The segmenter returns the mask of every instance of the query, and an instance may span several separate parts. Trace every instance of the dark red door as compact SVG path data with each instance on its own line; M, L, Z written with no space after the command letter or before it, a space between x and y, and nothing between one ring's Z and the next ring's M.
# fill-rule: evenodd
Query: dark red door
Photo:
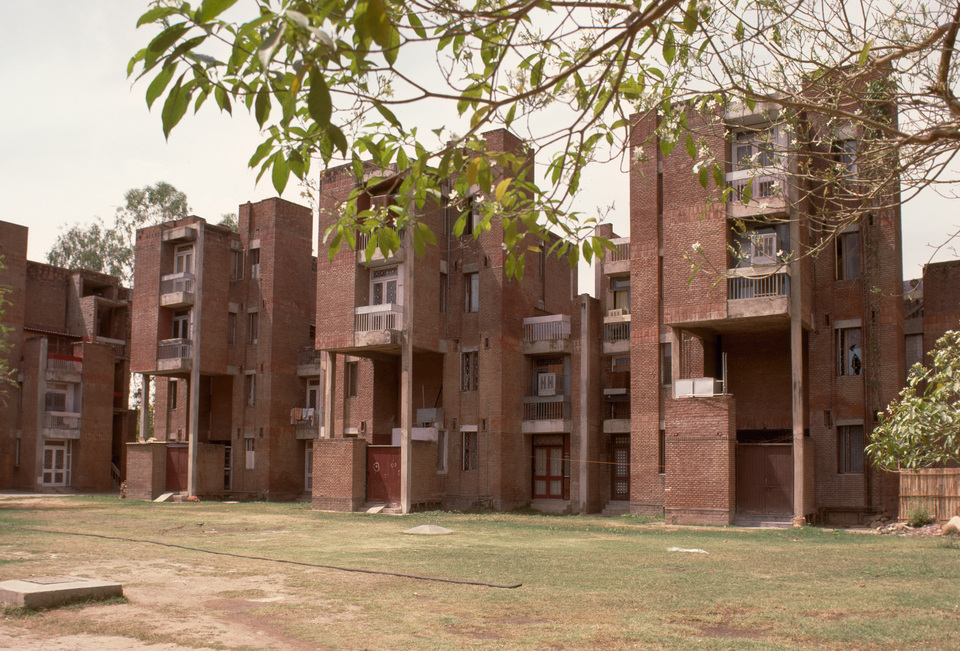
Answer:
M535 446L534 451L533 487L534 499L564 499L563 446Z
M187 491L188 450L187 446L169 446L168 444L166 458L166 490L178 492Z
M736 459L736 492L737 512L744 514L788 515L793 512L793 469L792 446L788 444L738 444Z
M629 435L614 436L612 450L611 499L621 501L629 500L630 480L630 442Z
M369 446L367 450L367 502L384 502L392 504L399 504L401 488L400 455L400 448L396 446Z

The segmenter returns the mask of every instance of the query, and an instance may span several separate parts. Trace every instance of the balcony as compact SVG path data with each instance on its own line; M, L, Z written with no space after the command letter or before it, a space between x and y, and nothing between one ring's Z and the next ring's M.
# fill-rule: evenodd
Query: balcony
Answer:
M727 269L727 310L728 318L747 318L784 315L788 314L790 290L790 271L785 267L771 265Z
M628 354L630 347L630 328L631 314L622 314L622 310L610 310L604 318L603 355L619 355Z
M565 396L529 396L523 398L524 413L521 428L523 434L567 433L572 429L571 417L571 404Z
M72 412L49 411L44 413L44 436L48 438L63 439L80 439L81 414Z
M602 263L602 273L605 275L612 275L623 274L629 272L630 250L630 238L618 238L610 240L616 249L612 250L606 250Z
M314 440L318 438L324 438L323 415L323 409L305 408L299 408L294 410L292 418L295 422L295 431L297 440Z
M46 370L46 380L48 381L77 383L81 381L82 369L82 358L72 356L57 354L48 354Z
M400 345L400 332L403 328L403 320L402 305L390 303L381 305L363 306L355 308L355 346Z
M197 229L189 226L181 226L163 230L161 238L163 242L186 242L196 240L197 236Z
M674 399L696 397L710 397L724 394L723 385L723 381L710 377L705 377L701 378L697 378L675 379L673 385L673 395Z
M189 273L178 273L176 274L168 274L161 277L160 290L160 303L162 307L173 308L180 308L192 306L195 300L194 289L194 275Z
M619 401L609 401L604 404L603 409L603 433L631 433L630 423L631 413L631 406L628 399L623 399Z
M321 359L322 351L314 348L311 346L298 349L298 358L297 375L300 377L318 377L321 373Z
M192 370L192 361L193 353L192 340L186 339L169 339L158 342L157 361L157 371L174 372L187 372Z
M529 355L560 354L570 354L571 350L570 336L571 332L570 315L549 315L547 316L524 318L523 323L523 353Z
M357 263L363 265L370 267L375 267L398 264L404 261L405 257L405 231L399 232L401 244L400 248L388 256L384 256L379 247L376 249L368 262L366 258L366 250L369 240L369 235L365 233L359 233L357 237L356 250Z
M787 186L785 176L775 168L741 170L725 174L727 187L733 189L728 196L727 215L729 219L743 219L767 214L786 213ZM747 186L751 187L749 203L743 203Z
M126 353L125 349L126 345L126 341L122 339L117 339L99 336L94 337L94 342L100 344L105 344L111 346L114 350L115 357L120 358L126 357Z

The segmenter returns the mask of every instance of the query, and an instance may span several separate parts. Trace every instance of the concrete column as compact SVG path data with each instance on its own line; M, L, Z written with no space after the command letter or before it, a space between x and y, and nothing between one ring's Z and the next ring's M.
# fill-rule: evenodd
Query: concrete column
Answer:
M34 480L34 487L38 489L42 487L43 473L43 460L45 436L46 380L46 374L48 362L48 340L45 336L39 339L39 352L37 382L37 393L36 397L37 403L35 425L35 450L34 459L35 463Z
M412 500L412 448L411 444L413 419L413 365L414 275L414 257L412 249L408 249L404 264L404 285L403 324L401 346L401 385L400 389L401 407L401 510L404 514L410 512ZM412 231L407 237L412 238Z
M337 353L323 352L324 380L324 416L323 421L324 437L329 439L333 438L335 418L335 385L337 358Z
M682 344L683 341L682 330L678 328L671 328L671 371L672 387L676 387L677 380L680 379L682 364L682 357L683 353ZM673 392L671 397L677 395Z
M580 344L579 430L580 437L579 454L579 513L587 514L589 494L590 478L588 458L589 454L589 429L590 379L591 375L590 360L591 343L589 335L590 331L590 308L589 297L581 296L579 301L581 313ZM601 267L599 261L596 266Z
M189 412L188 435L188 497L196 496L198 465L197 461L198 445L201 364L202 318L205 224L198 223L194 260L195 268L195 303L193 308L191 342L192 340L192 361L190 377L188 406Z
M791 353L792 405L794 480L793 493L794 509L793 526L803 526L805 522L804 501L805 503L804 443L803 364L803 348L801 286L801 270L798 262L792 261L787 265L790 272L790 307ZM799 220L793 219L790 223L791 246L796 252L799 242Z
M141 404L139 418L139 424L138 441L142 442L148 439L146 433L148 429L150 404L149 402L151 375L144 373L141 376Z

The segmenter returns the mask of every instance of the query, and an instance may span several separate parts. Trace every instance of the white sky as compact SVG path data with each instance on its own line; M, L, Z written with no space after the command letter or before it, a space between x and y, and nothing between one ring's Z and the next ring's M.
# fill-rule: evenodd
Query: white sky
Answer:
M109 223L128 189L166 181L186 193L193 213L214 222L243 203L276 196L268 178L255 186L255 174L246 164L261 139L255 122L238 106L232 118L218 112L212 97L197 116L190 112L165 142L159 116L162 100L149 112L144 99L145 84L132 85L125 75L128 59L148 42L147 28L135 30L136 21L148 3L129 0L31 0L27 2L2 1L5 31L0 43L0 205L0 219L30 227L28 258L42 262L63 224L88 223L100 217ZM960 227L957 202L929 193L903 207L904 278L918 277L934 246ZM589 173L582 184L586 191L578 208L592 214L593 207L615 203L615 230L627 234L628 178L613 166ZM580 292L593 292L592 272L584 267L580 274ZM300 189L291 182L283 196L298 202ZM956 253L944 249L936 260L955 258ZM423 129L441 126L427 123Z

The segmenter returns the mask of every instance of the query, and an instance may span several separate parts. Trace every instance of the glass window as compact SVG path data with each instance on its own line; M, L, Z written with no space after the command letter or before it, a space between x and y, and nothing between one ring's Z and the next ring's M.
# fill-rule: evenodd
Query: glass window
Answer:
M862 371L862 363L861 328L845 328L837 330L838 351L838 375L843 376L848 376L861 375Z
M464 471L474 471L478 469L478 433L475 431L462 431L463 443L463 464L462 466Z
M171 338L176 339L190 339L189 328L190 315L189 311L174 312L172 324L172 333Z
M672 385L672 343L664 343L660 345L660 369L661 385Z
M349 362L345 364L346 380L346 397L351 398L356 398L359 394L359 362Z
M178 274L185 273L189 274L193 272L193 245L181 245L176 247L175 252L175 267L174 272Z
M398 303L398 267L393 267L375 269L371 275L371 293L372 305L394 304Z
M858 278L860 275L860 238L858 232L852 232L839 234L836 239L836 276L837 280L846 280Z
M479 312L479 273L475 272L473 273L468 273L464 275L465 283L465 312Z
M461 358L462 362L461 367L461 391L475 391L478 387L478 351L463 352Z
M248 344L253 345L258 343L259 333L259 312L250 312L248 315Z

